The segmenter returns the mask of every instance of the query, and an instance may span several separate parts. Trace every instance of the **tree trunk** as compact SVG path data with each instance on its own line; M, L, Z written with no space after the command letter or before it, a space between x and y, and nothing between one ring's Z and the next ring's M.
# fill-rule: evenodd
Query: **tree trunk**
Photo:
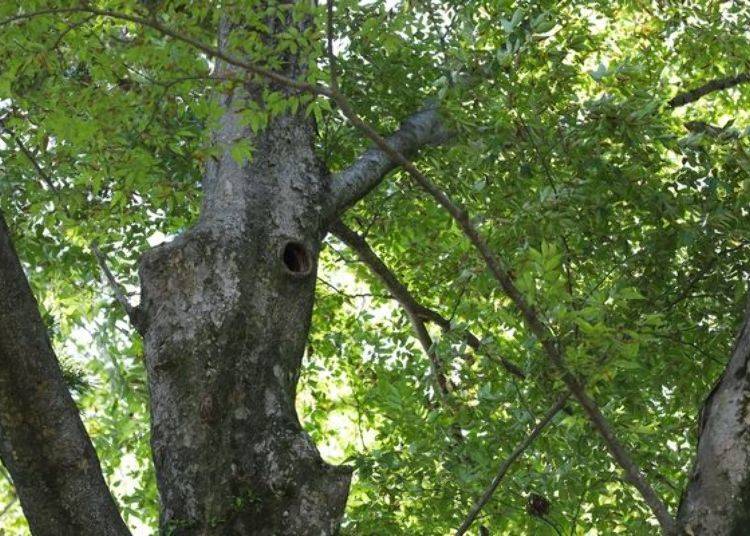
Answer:
M255 137L252 163L237 164L227 149L238 139L253 139L250 129L242 125L239 111L258 89L249 85L222 100L226 111L215 140L223 153L204 176L204 198L200 222L173 241L145 253L140 266L146 361L151 395L152 447L162 505L162 530L174 535L193 534L322 535L336 532L348 495L350 469L327 465L300 424L295 409L295 391L311 319L318 255L323 234L323 209L328 191L328 176L313 152L314 129L310 121L301 115L277 117L260 136ZM289 61L289 74L298 75L293 61Z
M722 377L708 397L701 412L699 440L695 464L690 481L682 499L678 514L678 522L682 535L741 536L750 533L750 417L747 400L750 395L750 377L748 373L748 359L750 355L750 309L744 321L729 363Z
M129 534L102 476L98 458L80 419L77 408L67 389L32 292L12 244L6 223L0 213L0 457L12 476L25 515L34 536L91 535L119 536Z

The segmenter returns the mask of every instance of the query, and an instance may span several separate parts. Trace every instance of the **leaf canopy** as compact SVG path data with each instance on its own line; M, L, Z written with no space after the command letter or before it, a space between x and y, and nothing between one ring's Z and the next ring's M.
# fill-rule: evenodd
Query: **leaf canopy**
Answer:
M417 158L421 171L468 209L493 248L509 261L515 282L566 344L567 357L661 496L675 509L694 455L698 409L726 363L747 292L750 182L750 83L711 93L681 107L670 106L670 98L714 80L740 75L750 70L750 6L741 2L426 0L383 1L335 0L334 32L339 86L361 115L385 135L427 102L437 103L456 136L450 144L424 149ZM131 21L79 11L73 1L6 0L0 8L0 208L7 215L60 356L70 365L76 396L110 484L130 525L148 535L157 526L158 500L148 444L148 400L141 346L100 274L91 244L98 241L127 290L137 293L137 260L144 250L188 227L199 214L202 166L217 153L209 132L222 113L215 96L243 80L213 75L214 59L183 41ZM318 296L297 404L306 427L329 460L356 467L343 534L447 534L456 528L503 460L564 389L538 345L451 218L399 171L345 215L422 304L451 319L450 331L432 330L434 349L452 384L448 400L440 400L431 366L414 337L408 319L381 284L343 244L330 236L322 256ZM496 534L652 534L657 529L649 510L620 474L578 407L572 401L514 467L477 522ZM231 48L273 69L289 54L300 53L308 65L306 82L330 82L325 47L325 6L242 0L242 28L231 37ZM344 169L369 145L328 100L269 89L242 113L255 131L276 115L303 110L316 119L319 156L334 173ZM148 17L212 47L222 7L219 2L93 0L95 9ZM267 46L268 17L288 9L315 21L304 33L288 27L274 48ZM13 505L0 519L9 530L25 530L20 509ZM252 157L252 143L238 139L230 151L237 160ZM539 516L526 507L530 496L549 500L549 513ZM502 356L520 365L527 379L514 378L498 362ZM482 339L482 352L473 351L463 340L467 329ZM14 16L45 10L59 11L8 22ZM0 500L12 501L12 487L2 486Z

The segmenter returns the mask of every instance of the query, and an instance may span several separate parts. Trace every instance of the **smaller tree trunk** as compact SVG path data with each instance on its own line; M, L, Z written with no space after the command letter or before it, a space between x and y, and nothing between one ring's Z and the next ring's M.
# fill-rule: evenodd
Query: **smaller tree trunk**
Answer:
M750 309L745 318L730 361L723 375L706 400L701 413L698 448L694 468L678 512L678 523L682 535L741 536L750 534L750 406L750 377L748 373L748 360L750 356Z
M129 534L102 476L99 461L79 416L78 410L66 387L36 302L10 239L8 228L0 213L0 456L11 475L25 515L34 536L86 535L117 536Z

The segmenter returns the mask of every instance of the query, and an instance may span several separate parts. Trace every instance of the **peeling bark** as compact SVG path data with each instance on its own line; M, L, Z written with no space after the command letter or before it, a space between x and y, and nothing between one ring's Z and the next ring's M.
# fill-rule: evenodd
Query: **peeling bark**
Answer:
M99 461L79 416L78 410L66 387L36 302L12 244L5 221L0 213L0 457L10 473L31 531L35 536L86 535L118 536L129 534L102 476Z
M678 515L679 533L688 535L737 536L748 534L750 527L750 379L748 373L748 360L750 356L750 309L744 321L729 363L723 375L706 400L701 413L699 439L695 464L688 486L683 496Z

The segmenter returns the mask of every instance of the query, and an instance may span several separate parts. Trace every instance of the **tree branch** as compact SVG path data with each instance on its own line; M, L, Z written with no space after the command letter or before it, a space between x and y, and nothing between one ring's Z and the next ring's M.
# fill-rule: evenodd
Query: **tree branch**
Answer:
M4 517L10 509L11 509L18 499L18 495L15 495L5 506L0 513L0 518Z
M98 244L94 241L90 245L92 251L106 278L114 293L117 300L123 307L130 321L139 333L143 334L143 324L139 308L134 306L128 301L120 285L119 285L106 264L106 259L98 247ZM0 119L0 131L4 132L9 135L19 149L31 164L34 169L41 180L57 198L59 204L68 218L75 220L67 207L62 201L60 191L54 183L51 176L46 172L32 152L13 131L8 128L3 119Z
M24 512L34 535L50 535L67 534L121 536L129 534L104 481L97 456L79 416L77 408L67 389L35 300L12 243L7 225L0 213L0 458L10 472Z
M228 64L239 67L248 72L278 83L285 86L323 96L332 96L330 89L320 84L312 84L302 81L293 79L267 68L237 58L215 47L205 44L194 38L170 28L159 22L154 18L146 18L112 10L99 9L84 5L75 7L63 8L53 8L15 15L0 21L0 27L19 21L27 20L41 16L70 13L88 13L93 15L126 21L156 30L162 34L190 45L210 57L221 60Z
M4 132L9 136L31 164L39 177L42 181L59 200L60 194L58 189L51 178L41 166L34 155L25 145L17 135L6 125L5 121L6 117L0 119L0 131ZM63 208L67 216L70 216L66 206L63 203Z
M389 172L399 166L382 148L371 148L347 169L339 173L333 178L329 205L327 212L330 220L337 218L350 207L365 196L381 182ZM437 108L426 108L410 116L399 129L388 138L388 144L402 154L415 155L418 150L428 145L438 144L447 141L452 135L445 128Z
M674 534L674 521L663 502L645 479L639 467L616 437L611 427L595 402L588 396L579 380L568 368L565 362L563 350L549 328L515 285L502 258L494 254L486 241L471 221L466 210L457 204L432 182L402 153L393 147L356 113L341 93L333 91L333 98L349 121L377 145L391 160L401 165L421 188L429 194L450 214L478 252L503 291L519 311L531 332L539 341L545 354L558 371L562 380L584 409L591 423L602 437L610 453L624 471L627 478L638 490L658 520L665 534Z
M142 335L144 326L140 308L131 304L123 288L118 282L110 270L105 256L98 247L98 243L95 241L91 243L92 251L97 260L100 267L108 283L114 294L115 298L123 308L131 323Z
M541 433L544 429L563 408L570 397L570 393L566 393L560 397L547 412L537 423L528 435L520 442L506 459L501 463L495 476L479 498L475 503L460 527L456 531L455 536L462 536L469 528L483 508L489 501L503 479L510 467L525 451Z
M700 133L712 138L716 138L720 141L734 140L740 137L740 133L731 127L731 123L724 127L721 127L701 121L686 121L683 126L689 131L695 133Z
M382 282L411 318L419 322L428 321L437 324L442 330L447 332L451 330L451 322L439 313L421 304L383 261L375 253L364 238L345 225L341 220L337 220L330 227L330 231L356 253L359 258ZM500 357L500 363L508 372L521 379L525 379L526 375L520 367L505 357ZM487 354L480 341L474 334L467 330L464 334L464 341L477 352Z
M744 83L750 82L750 72L746 72L735 76L717 79L713 80L691 90L680 93L668 101L668 108L673 109L694 102L711 93L731 88Z
M329 230L352 249L358 256L383 282L402 307L409 318L418 340L430 362L432 372L435 377L441 398L446 401L449 394L449 388L442 364L436 354L433 342L425 324L425 312L433 313L415 301L405 286L398 281L395 276L379 258L362 237L349 228L338 219Z

